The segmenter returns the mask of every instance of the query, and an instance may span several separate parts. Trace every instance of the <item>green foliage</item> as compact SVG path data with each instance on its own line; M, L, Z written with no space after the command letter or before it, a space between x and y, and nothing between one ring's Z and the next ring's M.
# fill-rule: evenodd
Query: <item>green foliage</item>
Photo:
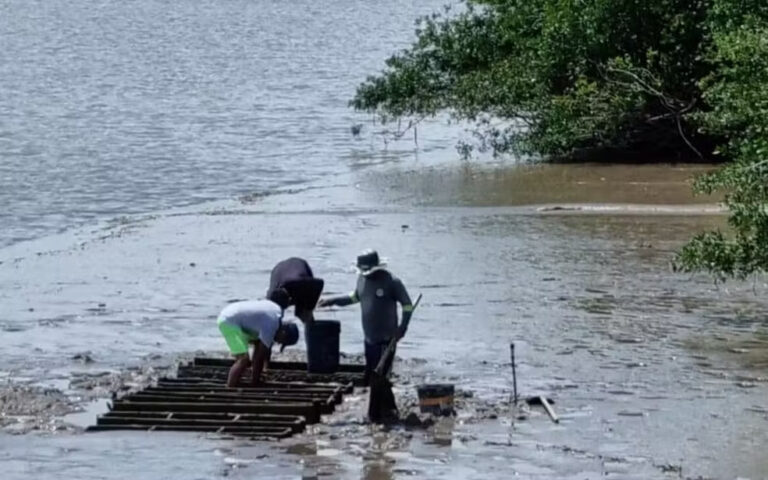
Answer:
M387 60L387 68L381 75L369 77L359 88L351 104L359 110L376 112L386 118L431 116L448 110L455 118L477 122L479 139L496 153L511 151L564 157L579 150L600 147L631 147L639 142L660 139L678 149L689 149L680 132L696 137L685 115L700 98L699 80L709 71L701 52L708 34L705 22L708 2L704 0L469 0L466 11L452 16L435 15L421 20L415 45Z
M721 232L710 232L696 236L679 254L676 265L683 270L707 270L721 278L732 276L743 278L753 273L768 271L768 158L768 22L764 7L762 17L754 15L739 15L742 24L736 27L734 21L723 21L720 15L717 19L726 26L722 29L715 29L712 53L713 72L702 81L704 98L711 109L697 116L703 129L729 139L722 152L734 160L714 174L698 179L697 190L706 193L724 190L726 204L730 211L729 222L732 232L727 236ZM736 2L719 2L730 5Z
M563 158L599 147L709 155L718 142L721 157L732 161L717 172L698 180L696 188L703 192L723 191L729 212L729 232L709 232L695 237L678 255L675 266L684 271L706 270L720 277L745 276L768 269L768 13L767 0L468 0L461 14L434 15L420 21L415 44L387 60L385 71L361 83L351 103L356 109L378 113L384 121L404 118L419 119L448 111L455 119L475 121L479 147L498 153L513 152Z

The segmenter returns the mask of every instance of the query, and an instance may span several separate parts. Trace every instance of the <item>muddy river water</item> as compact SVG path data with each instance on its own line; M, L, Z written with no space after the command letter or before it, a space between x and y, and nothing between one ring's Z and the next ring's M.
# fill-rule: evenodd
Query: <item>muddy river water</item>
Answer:
M0 185L0 367L0 475L2 479L201 478L333 478L564 479L768 478L768 304L764 279L715 285L707 276L674 274L669 266L675 250L696 231L725 225L715 198L691 197L690 178L712 167L685 165L515 165L514 160L459 162L453 146L463 131L436 121L420 126L418 146L409 137L385 144L368 117L355 115L345 105L356 84L410 39L413 18L437 9L444 2L335 2L327 8L315 2L181 2L171 9L166 2L0 1L0 36ZM412 404L418 382L452 382L460 391L457 415L427 430L377 429L361 422L366 397L353 395L329 421L289 441L262 443L174 433L82 433L79 427L92 422L113 389L138 385L198 352L225 354L214 316L229 300L262 295L273 263L290 255L306 256L331 293L347 292L356 281L351 266L357 252L377 247L412 293L425 295L396 360L396 394L404 405ZM554 425L542 411L511 412L509 344L516 344L518 387L523 396L543 394L553 398L562 422ZM353 308L324 311L322 315L342 322L341 348L351 355L362 353L359 313ZM363 133L353 137L349 126L360 122Z

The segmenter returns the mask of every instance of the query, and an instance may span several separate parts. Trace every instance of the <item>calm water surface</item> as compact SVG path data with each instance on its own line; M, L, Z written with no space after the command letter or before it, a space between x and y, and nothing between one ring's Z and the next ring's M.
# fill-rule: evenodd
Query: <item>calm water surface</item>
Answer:
M445 1L312 1L242 0L122 1L0 0L0 205L0 247L96 219L179 206L248 193L259 193L345 171L350 167L343 159L352 149L369 150L370 142L352 140L350 125L367 120L346 108L355 86L369 74L380 69L386 57L412 40L415 18L441 6Z

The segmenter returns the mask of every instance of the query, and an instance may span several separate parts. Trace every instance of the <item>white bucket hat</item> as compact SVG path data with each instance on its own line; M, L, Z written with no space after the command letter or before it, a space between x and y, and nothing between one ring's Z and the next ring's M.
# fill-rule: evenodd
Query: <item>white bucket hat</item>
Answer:
M366 276L381 270L386 270L387 262L387 258L380 258L378 254L375 250L370 249L365 251L357 257L357 261L355 266L359 274Z

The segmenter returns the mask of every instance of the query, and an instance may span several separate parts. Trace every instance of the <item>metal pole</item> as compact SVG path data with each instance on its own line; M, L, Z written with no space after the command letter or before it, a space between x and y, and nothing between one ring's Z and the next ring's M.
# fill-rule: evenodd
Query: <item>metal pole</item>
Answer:
M513 392L514 404L517 405L518 401L517 385L516 376L515 353L515 346L513 342L510 345L511 356L511 360L513 379Z

